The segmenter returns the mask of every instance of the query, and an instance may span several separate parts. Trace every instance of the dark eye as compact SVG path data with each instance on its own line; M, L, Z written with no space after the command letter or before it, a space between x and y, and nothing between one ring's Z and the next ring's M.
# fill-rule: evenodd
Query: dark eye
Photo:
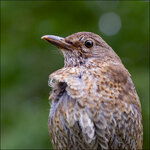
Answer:
M93 46L93 42L89 40L88 39L85 43L85 45L87 48L91 48Z

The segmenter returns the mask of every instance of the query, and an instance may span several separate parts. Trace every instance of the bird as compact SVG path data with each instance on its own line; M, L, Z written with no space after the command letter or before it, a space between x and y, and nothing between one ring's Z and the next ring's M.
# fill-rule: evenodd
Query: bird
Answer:
M53 35L45 35L41 37L43 39L56 46L62 53L64 57L64 67L49 75L48 85L52 88L49 99L50 99L50 110L48 122L48 129L53 148L55 149L78 150L90 149L99 150L136 150L142 149L143 137L142 115L141 104L130 74L123 64L120 58L112 48L97 34L90 32L78 32L64 38Z

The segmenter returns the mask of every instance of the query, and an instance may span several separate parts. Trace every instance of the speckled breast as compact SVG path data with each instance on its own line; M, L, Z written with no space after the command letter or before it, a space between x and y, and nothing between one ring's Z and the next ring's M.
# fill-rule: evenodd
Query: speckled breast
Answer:
M72 68L65 68L61 69L50 75L51 79L49 83L53 89L50 98L52 101L49 118L49 129L52 142L54 149L136 149L141 147L142 143L142 123L141 114L140 103L133 84L128 72L124 68L121 70L117 70L118 65L112 67L106 66L87 69L87 68L74 67Z

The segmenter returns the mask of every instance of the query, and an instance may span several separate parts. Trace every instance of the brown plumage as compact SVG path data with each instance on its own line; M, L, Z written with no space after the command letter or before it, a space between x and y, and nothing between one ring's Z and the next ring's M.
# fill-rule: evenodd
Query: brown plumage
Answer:
M87 32L79 32L65 38L62 38L55 36L48 35L41 37L60 48L64 56L64 67L50 75L49 84L53 89L50 96L51 101L51 105L48 128L54 149L82 150L83 149L119 149L117 150L126 149L142 149L143 128L142 124L141 107L140 102L130 75L118 56L106 42L99 36L93 33Z

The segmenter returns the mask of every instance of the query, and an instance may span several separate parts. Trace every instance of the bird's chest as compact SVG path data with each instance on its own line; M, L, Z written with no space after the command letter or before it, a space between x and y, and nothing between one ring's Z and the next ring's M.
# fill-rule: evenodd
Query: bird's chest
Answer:
M51 106L49 118L49 128L50 134L54 148L60 149L63 148L76 149L74 148L80 149L84 149L85 147L89 148L95 138L94 130L94 125L89 116L87 113L86 107L81 105L79 101L78 101L80 98L80 94L83 95L85 94L81 93L77 88L76 90L72 89L69 89L68 85L62 85L66 83L61 83L61 87L60 88L60 83L55 83L54 87L53 85L53 90L51 94L51 98L53 99ZM67 93L69 93L70 91L71 95ZM74 95L74 98L71 96Z
M89 147L89 144L87 143L93 143L91 142L95 139L94 130L94 125L93 123L86 112L85 109L80 107L76 101L66 94L68 93L64 93L57 104L54 102L52 102L51 107L49 118L49 127L50 135L52 139L52 144L53 142L54 147L59 149L64 148L75 149L74 145L75 146L79 148L77 149L82 149L85 147Z

